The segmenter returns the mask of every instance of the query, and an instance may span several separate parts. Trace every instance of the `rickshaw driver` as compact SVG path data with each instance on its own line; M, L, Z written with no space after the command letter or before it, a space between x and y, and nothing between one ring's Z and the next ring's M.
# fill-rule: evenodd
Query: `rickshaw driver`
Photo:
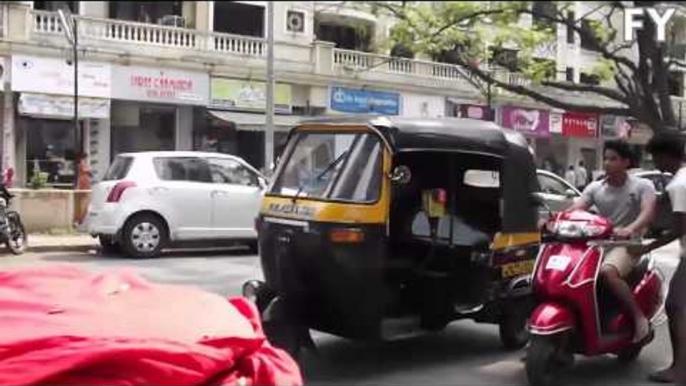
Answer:
M595 205L601 215L610 219L615 227L615 234L620 237L640 237L651 222L654 215L656 200L655 188L650 181L629 175L627 171L631 165L632 153L628 143L614 140L606 142L604 148L604 166L606 177L587 186L578 200L568 210L587 210ZM641 343L650 337L651 326L634 298L632 291L625 279L631 272L636 262L625 247L615 247L606 251L600 275L611 291L632 316L634 323L634 343Z

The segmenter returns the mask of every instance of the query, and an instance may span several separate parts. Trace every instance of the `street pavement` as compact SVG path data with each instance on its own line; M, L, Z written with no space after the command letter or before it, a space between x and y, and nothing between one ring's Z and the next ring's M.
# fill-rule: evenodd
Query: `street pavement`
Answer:
M353 342L326 334L313 333L319 353L304 352L301 359L301 368L308 384L329 385L349 384L368 385L527 385L523 364L524 351L505 352L500 345L497 326L479 324L469 321L460 321L452 324L443 332L412 339L382 344ZM247 250L237 248L218 251L177 251L165 254L159 259L134 260L112 255L104 256L93 250L86 253L63 252L59 253L28 253L22 256L0 255L0 268L4 270L49 264L74 264L95 272L125 267L132 268L152 281L197 286L225 296L238 296L245 280L262 277L258 256L248 254ZM578 358L575 367L563 375L564 384L595 385L648 385L646 374L657 367L667 364L672 357L665 324L658 327L656 340L646 348L636 363L622 364L611 356L592 358ZM669 278L677 265L678 244L673 244L655 252L660 266Z

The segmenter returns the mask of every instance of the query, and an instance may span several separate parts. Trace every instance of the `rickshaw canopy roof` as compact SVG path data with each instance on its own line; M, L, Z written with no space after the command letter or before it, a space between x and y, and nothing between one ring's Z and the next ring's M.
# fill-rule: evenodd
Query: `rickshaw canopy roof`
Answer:
M449 151L482 153L507 158L512 146L528 149L528 144L522 135L514 131L502 128L492 122L463 118L406 118L390 116L380 116L352 115L352 116L320 118L301 122L300 126L365 126L375 128L386 140L394 152L415 151Z

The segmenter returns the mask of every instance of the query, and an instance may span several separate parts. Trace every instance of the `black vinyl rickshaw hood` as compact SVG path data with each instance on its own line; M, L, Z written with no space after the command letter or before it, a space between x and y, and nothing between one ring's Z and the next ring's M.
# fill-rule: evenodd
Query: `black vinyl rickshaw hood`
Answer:
M505 129L492 122L465 118L407 118L388 116L351 115L351 116L321 118L302 121L299 126L365 126L379 134L386 143L393 154L405 152L449 152L479 154L496 157L503 159L501 177L504 201L502 233L524 233L537 231L538 208L531 197L531 193L541 191L536 174L534 155L524 136L516 131ZM297 126L289 133L289 139L298 130Z

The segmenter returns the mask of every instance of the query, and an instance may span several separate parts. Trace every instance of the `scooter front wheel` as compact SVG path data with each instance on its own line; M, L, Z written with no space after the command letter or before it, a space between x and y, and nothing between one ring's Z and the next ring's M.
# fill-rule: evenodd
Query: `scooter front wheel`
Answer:
M525 363L527 377L531 386L550 386L558 384L557 380L558 372L565 366L561 363L559 354L562 349L562 340L552 336L533 335L531 338L531 343L527 351L526 364Z

